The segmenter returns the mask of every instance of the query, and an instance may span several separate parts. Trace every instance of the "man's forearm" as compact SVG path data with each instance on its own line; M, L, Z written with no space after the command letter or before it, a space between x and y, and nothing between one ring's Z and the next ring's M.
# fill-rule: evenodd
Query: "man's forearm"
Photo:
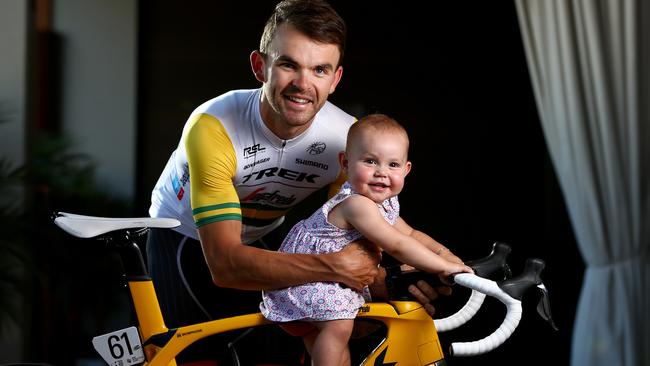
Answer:
M209 258L210 267L215 284L221 286L249 290L263 290L283 288L309 282L324 281L337 281L340 277L335 271L332 264L332 255L291 254L271 251L243 245L234 247L224 253L219 253L219 257Z

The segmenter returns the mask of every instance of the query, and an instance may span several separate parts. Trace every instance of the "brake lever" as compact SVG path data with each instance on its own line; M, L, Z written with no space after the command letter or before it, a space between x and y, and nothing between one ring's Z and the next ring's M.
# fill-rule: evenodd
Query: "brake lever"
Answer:
M536 286L540 289L541 295L540 300L537 306L537 311L540 316L546 321L547 321L554 330L557 331L559 330L552 318L550 302L549 294L546 288L543 283Z
M499 282L498 285L503 291L509 294L513 298L521 301L525 292L534 285L541 290L541 298L537 306L537 311L540 316L549 323L554 330L559 330L552 319L550 301L548 291L541 280L541 274L545 266L545 262L538 258L528 258L525 264L524 270L520 276Z
M491 278L495 273L502 272L504 279L512 278L512 273L506 260L512 249L508 244L501 242L495 242L491 252L488 256L480 259L467 261L465 264L473 269L475 274L480 277L487 278Z

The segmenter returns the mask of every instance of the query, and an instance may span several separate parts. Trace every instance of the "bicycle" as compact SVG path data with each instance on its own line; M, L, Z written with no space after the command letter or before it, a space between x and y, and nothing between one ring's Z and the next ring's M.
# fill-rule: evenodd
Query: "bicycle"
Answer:
M415 282L421 272L402 272L398 264L387 267L386 283L390 296L388 301L366 303L359 311L357 319L377 323L382 329L374 347L361 357L360 365L429 365L442 366L447 364L437 333L457 328L477 314L487 294L499 300L508 308L503 322L493 333L482 339L470 342L456 342L451 344L448 354L456 356L471 356L491 351L507 340L517 327L522 314L521 299L529 287L536 286L543 292L537 312L555 328L551 315L548 294L541 280L544 263L541 259L528 259L522 275L497 281L486 278L498 271L509 273L505 260L511 249L504 244L495 243L492 252L485 258L467 263L474 269L475 274L462 273L454 276L453 281L458 285L472 289L472 293L467 302L458 312L446 318L432 321L422 305L409 297L406 287ZM180 224L177 220L161 218L110 218L79 215L61 212L54 215L54 223L71 235L81 238L95 238L106 243L108 247L118 251L122 262L138 325L112 332L93 338L93 347L109 365L145 365L149 366L176 365L175 357L189 345L205 337L229 331L273 325L258 312L168 329L165 325L152 281L135 238L147 233L148 228L161 228L170 229ZM235 349L232 359L238 361Z

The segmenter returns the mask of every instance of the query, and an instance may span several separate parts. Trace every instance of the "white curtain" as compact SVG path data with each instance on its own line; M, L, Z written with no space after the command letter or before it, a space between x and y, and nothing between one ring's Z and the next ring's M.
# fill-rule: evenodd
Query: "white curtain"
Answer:
M588 365L627 366L650 365L650 73L650 1L643 0L515 0L535 96L546 140L561 187L581 254L586 264L585 274L573 330L571 364L577 366ZM554 306L561 306L562 299L555 298Z

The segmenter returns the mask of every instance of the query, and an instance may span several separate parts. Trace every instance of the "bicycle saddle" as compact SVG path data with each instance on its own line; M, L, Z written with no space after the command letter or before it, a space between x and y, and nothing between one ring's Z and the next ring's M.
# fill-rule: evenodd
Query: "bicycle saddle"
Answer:
M99 217L80 215L62 212L57 212L54 220L55 224L71 235L81 238L91 238L113 231L126 229L143 228L173 228L180 225L179 220L168 218L151 218L147 217L135 218L115 218Z

